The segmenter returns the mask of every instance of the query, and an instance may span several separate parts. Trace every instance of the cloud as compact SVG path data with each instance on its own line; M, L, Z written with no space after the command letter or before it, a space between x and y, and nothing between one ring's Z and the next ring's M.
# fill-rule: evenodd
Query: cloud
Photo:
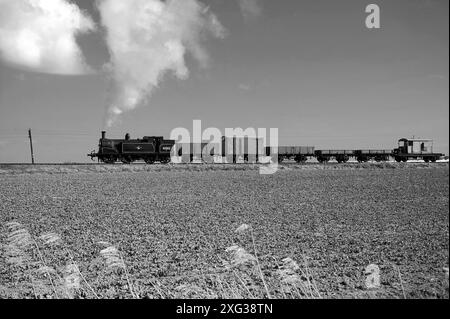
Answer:
M239 84L238 88L241 90L246 91L250 91L252 89L250 85L242 83L240 84Z
M55 74L67 74L71 75L87 73L89 69L85 63L81 50L76 42L76 35L96 29L93 21L74 4L66 0L0 0L0 56L3 61L14 67L31 71Z
M106 126L111 126L123 112L132 110L149 98L167 73L174 74L176 78L183 80L189 78L189 72L185 59L186 54L190 53L199 63L203 68L209 64L209 57L202 43L207 35L219 38L225 37L225 30L216 17L208 8L196 0L168 0L164 1L156 0L97 0L97 6L100 12L102 23L107 32L106 41L110 51L111 59L107 67L114 84L106 122Z
M444 81L447 80L447 77L441 74L429 74L428 77L430 79L440 80Z
M409 4L413 6L414 7L421 9L431 9L439 7L443 1L444 2L448 0L442 1L434 0L410 0Z
M19 81L25 81L26 79L26 77L24 73L20 72L21 73L15 73L14 72L13 77Z
M260 3L260 0L238 0L238 3L240 7L241 11L242 14L245 20L249 20L255 18L256 18L262 15L262 7Z

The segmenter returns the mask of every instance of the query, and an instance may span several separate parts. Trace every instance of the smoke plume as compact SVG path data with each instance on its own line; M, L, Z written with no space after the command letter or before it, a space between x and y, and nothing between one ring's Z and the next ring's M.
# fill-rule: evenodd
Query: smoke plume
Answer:
M99 0L97 4L103 24L107 32L106 41L110 51L111 59L107 67L114 84L113 96L108 111L107 126L111 126L122 113L134 109L148 98L167 73L172 73L179 79L186 79L189 75L189 71L186 65L185 57L188 52L203 66L208 65L208 55L201 43L208 34L218 38L224 37L225 30L216 17L209 9L197 0L168 0L164 1L156 0Z
M66 0L0 0L0 56L3 61L12 66L32 71L56 74L82 74L90 71L85 62L81 51L76 41L77 34L93 30L95 26L91 19L80 10L78 6Z

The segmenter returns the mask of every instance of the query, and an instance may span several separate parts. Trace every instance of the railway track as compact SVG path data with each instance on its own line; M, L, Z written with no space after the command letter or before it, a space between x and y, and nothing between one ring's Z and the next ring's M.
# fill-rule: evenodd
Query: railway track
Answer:
M178 166L197 165L264 165L268 163L199 163L172 163L164 164L160 163L148 164L144 162L134 162L129 164L119 163L112 164L98 163L37 163L33 164L29 163L0 163L0 167L23 166L90 166L150 166L159 165L168 166L174 165ZM283 161L280 165L286 166L293 165L359 165L363 164L356 161L350 161L345 163L331 162L324 163L314 162L298 163L294 161L291 162L287 161ZM393 161L384 161L380 162L373 161L364 163L366 164L381 164L385 163L396 164L400 164ZM450 162L447 160L440 160L434 163L426 163L431 165L433 164L448 163ZM424 163L424 161L410 161L401 164L413 164Z

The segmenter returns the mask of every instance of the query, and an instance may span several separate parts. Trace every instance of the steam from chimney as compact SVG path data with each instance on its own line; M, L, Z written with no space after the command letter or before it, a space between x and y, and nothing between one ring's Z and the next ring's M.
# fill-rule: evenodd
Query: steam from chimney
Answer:
M204 67L208 65L208 55L201 43L208 34L219 39L225 37L225 30L214 14L209 9L197 0L124 0L98 0L97 5L101 15L102 23L107 32L106 40L112 59L106 67L112 78L114 86L112 100L108 108L106 126L110 128L122 113L135 109L139 104L145 102L167 73L172 72L179 80L188 79L189 71L186 65L185 57L188 52Z

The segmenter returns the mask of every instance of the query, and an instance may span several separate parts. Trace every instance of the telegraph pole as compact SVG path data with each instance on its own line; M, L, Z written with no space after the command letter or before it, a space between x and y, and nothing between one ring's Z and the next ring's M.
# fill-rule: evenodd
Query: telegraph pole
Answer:
M29 135L30 145L31 154L32 164L34 165L35 163L34 158L33 147L32 138L31 129L28 130Z

